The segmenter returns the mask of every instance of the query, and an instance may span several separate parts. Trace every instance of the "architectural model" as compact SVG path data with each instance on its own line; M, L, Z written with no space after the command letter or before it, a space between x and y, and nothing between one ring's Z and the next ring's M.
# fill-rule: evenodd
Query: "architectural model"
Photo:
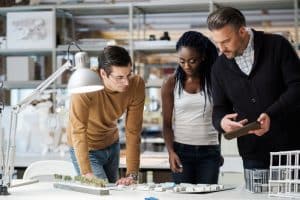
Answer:
M75 176L74 178L70 176L65 176L57 174L55 174L54 177L57 182L56 182L52 185L56 188L74 191L98 195L109 195L109 190L110 189L106 188L107 181L102 179L96 178L88 178L81 176Z
M274 160L278 161L278 165L271 165L270 168L269 191L269 196L287 197L292 198L300 198L300 150L296 151L276 152L271 152L271 158L270 163L273 163Z

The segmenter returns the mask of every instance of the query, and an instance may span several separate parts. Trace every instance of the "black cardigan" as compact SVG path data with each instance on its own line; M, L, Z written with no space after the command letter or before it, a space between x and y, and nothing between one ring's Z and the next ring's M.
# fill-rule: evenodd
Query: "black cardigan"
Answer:
M287 150L300 149L300 131L296 129L298 123L300 126L300 64L298 56L291 45L286 39L279 35L262 33L254 30L254 64L249 76L245 75L239 68L234 59L228 59L223 55L219 56L212 69L212 93L214 105L213 110L213 124L218 131L224 132L221 127L220 122L224 115L235 112L239 114L239 119L247 118L249 122L255 121L261 113L265 112L271 117L271 124L269 132L260 137L252 134L238 138L238 146L240 154L243 158L261 160L269 159L269 152Z

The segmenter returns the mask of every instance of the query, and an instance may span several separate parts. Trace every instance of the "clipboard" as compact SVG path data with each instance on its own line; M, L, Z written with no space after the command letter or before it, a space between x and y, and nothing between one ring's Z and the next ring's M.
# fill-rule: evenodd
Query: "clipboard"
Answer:
M236 130L225 133L224 132L224 137L229 140L242 136L247 135L250 130L253 130L260 129L260 127L261 127L259 122L258 121L254 121L254 122L249 123L242 127Z

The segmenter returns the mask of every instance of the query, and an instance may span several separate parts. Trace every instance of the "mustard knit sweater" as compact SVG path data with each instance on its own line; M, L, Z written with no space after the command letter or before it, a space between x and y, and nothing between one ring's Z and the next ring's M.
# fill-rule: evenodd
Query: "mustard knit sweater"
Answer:
M145 96L145 85L143 79L138 76L134 76L129 81L129 89L125 92L115 92L106 88L103 90L95 92L80 94L75 94L71 96L69 122L67 132L69 145L74 147L77 160L80 167L81 174L92 172L88 154L88 150L93 150L104 149L117 141L119 137L117 126L117 120L126 112L125 126L126 138L126 153L127 173L138 172L140 159L140 135L142 127Z

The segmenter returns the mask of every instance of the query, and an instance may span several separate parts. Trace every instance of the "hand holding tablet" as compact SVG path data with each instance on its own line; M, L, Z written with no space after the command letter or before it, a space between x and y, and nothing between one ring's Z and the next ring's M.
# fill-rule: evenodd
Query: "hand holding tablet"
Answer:
M258 121L254 121L254 122L249 123L242 127L236 130L225 133L224 132L224 137L229 140L234 138L242 136L247 135L250 130L260 129L260 127L261 127L259 122Z

